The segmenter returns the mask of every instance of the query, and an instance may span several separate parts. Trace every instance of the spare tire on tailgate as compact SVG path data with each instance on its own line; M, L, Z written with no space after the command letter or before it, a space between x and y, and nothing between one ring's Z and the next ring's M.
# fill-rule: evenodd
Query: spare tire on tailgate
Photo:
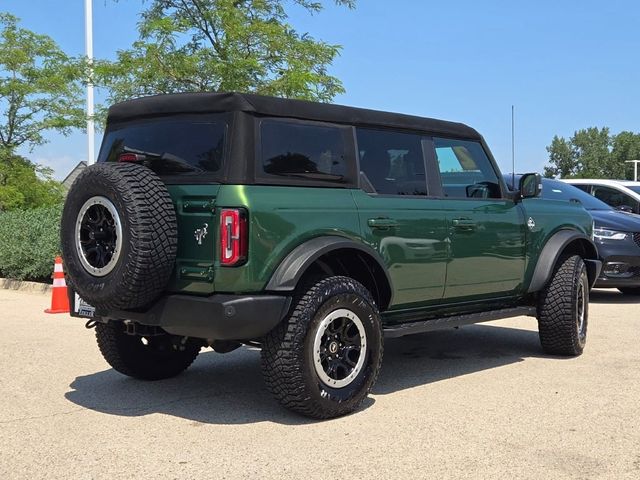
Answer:
M79 175L68 192L62 216L61 235L63 258L70 285L86 301L100 310L127 309L142 307L150 303L165 289L174 266L177 250L177 221L171 198L165 185L153 171L141 165L125 163L101 163L90 166Z

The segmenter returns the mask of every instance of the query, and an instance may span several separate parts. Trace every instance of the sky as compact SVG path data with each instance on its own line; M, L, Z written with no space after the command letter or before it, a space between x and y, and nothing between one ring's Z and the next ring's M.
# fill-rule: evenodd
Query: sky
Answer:
M462 0L443 2L424 0L358 0L355 11L329 3L322 13L311 16L297 8L292 8L290 22L298 31L344 48L329 72L342 80L347 92L335 98L335 103L444 119L467 123L483 134L503 171L511 171L511 106L515 105L516 171L541 171L549 158L545 148L555 135L569 137L576 130L593 126L609 126L614 133L626 130L640 132L640 3L636 0L540 0L533 2L490 0ZM84 0L0 0L0 11L7 11L21 18L23 27L51 36L68 54L84 54ZM117 50L127 48L137 37L138 16L145 3L140 0L94 0L94 53L97 58L114 58ZM52 167L61 180L78 161L87 159L86 135L81 131L66 137L55 133L48 135L49 143L24 154L32 160ZM96 150L102 137L99 131L96 136Z

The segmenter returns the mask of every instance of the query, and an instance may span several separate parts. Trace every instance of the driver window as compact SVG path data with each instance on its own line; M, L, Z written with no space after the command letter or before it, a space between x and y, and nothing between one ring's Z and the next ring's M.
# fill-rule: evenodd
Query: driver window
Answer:
M501 198L501 190L497 175L493 167L480 143L476 142L450 139L434 138L435 148L439 166L444 196L450 198Z

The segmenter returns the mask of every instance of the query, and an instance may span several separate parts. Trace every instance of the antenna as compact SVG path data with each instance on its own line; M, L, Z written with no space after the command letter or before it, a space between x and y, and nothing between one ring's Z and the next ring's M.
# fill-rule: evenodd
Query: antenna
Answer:
M515 191L516 188L515 185L515 118L514 105L511 105L511 132L512 154L512 187Z

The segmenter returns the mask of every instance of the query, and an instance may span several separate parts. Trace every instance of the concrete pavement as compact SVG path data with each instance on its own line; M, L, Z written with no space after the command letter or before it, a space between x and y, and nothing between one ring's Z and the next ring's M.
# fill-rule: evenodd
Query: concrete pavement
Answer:
M571 360L545 356L540 350L534 318L519 318L387 341L382 372L374 391L360 411L345 418L322 422L310 421L282 409L266 391L259 374L259 351L247 347L225 355L204 350L189 371L171 380L147 383L129 379L111 370L99 354L92 331L85 330L83 322L65 315L45 315L49 297L0 289L0 479L67 478L323 478L449 478L640 479L640 302L604 289L592 294L588 345L583 356Z

